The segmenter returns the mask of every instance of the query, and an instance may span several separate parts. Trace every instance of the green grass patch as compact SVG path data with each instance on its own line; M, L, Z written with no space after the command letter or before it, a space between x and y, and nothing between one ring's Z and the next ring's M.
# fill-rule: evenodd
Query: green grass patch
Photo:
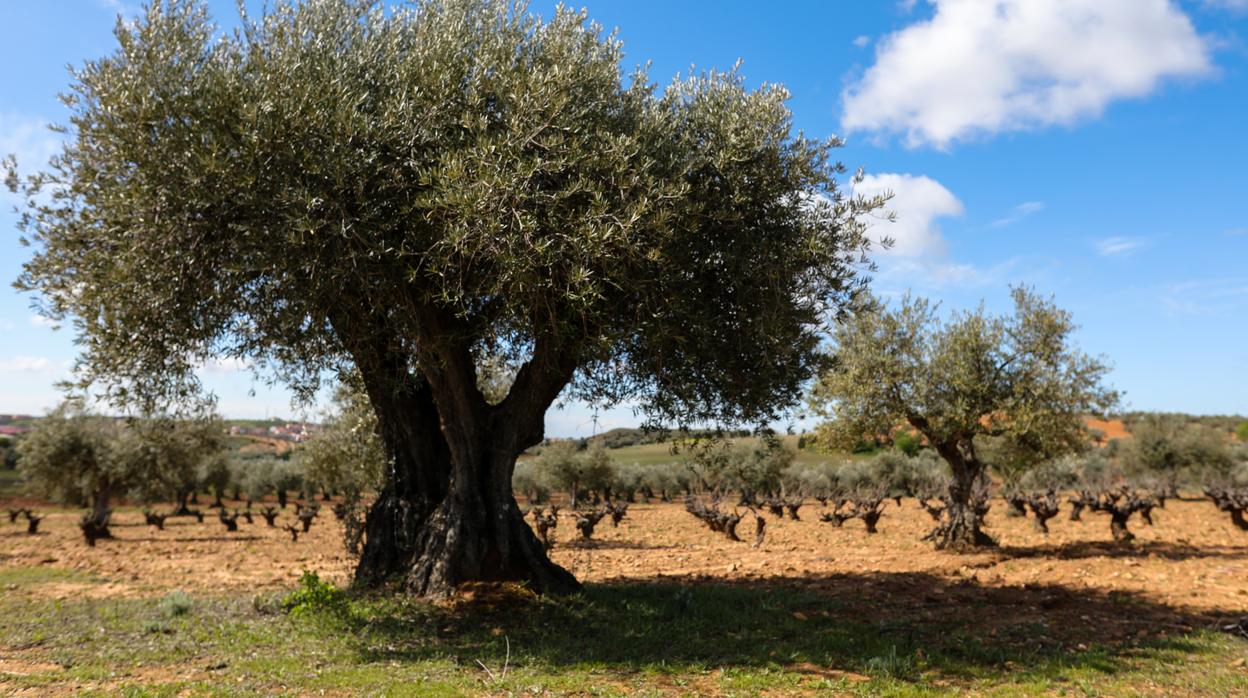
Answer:
M21 676L0 676L0 691L93 685L105 695L261 695L327 692L425 696L478 694L681 695L829 692L868 695L1125 695L1146 689L1200 695L1232 695L1248 693L1248 673L1234 662L1248 655L1248 642L1208 631L1075 648L1055 645L1028 646L945 622L898 619L865 620L823 595L793 589L655 584L590 585L576 596L441 608L395 596L347 594L307 578L293 594L253 599L192 597L178 593L154 599L48 601L21 595L0 597L0 639L57 668ZM151 668L168 668L169 678L155 678Z
M97 577L87 572L77 570L48 566L30 567L8 566L0 566L0 588L20 589L50 583L74 582L79 583L94 583L100 581ZM0 604L0 611L4 606Z

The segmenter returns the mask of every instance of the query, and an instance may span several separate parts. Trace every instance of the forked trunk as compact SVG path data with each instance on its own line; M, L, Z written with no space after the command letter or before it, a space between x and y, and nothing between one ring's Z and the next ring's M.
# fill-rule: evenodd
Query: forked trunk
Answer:
M580 586L570 573L549 560L544 546L526 523L515 501L510 485L516 457L506 433L462 416L459 420L442 418L442 432L450 453L450 476L446 491L418 532L414 559L405 576L405 585L413 594L436 597L450 595L461 583L475 581L524 583L539 593L573 592Z
M468 354L454 355L445 370L433 373L436 382L411 376L404 362L380 356L365 347L353 352L378 421L378 431L393 460L385 486L368 514L365 525L365 542L356 573L356 582L371 586L387 580L399 580L410 594L429 597L447 597L468 581L514 581L542 593L572 592L580 588L573 575L549 560L544 547L524 520L510 489L516 456L527 447L540 442L545 403L537 407L534 419L520 418L531 410L503 411L511 405L489 406L476 390L473 372L460 364ZM527 380L523 369L515 382L520 387ZM548 394L551 402L559 391Z

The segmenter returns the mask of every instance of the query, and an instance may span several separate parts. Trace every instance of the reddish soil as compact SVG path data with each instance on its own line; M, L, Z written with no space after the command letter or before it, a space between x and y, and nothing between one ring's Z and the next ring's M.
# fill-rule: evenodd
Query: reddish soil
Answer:
M1089 429L1100 433L1100 437L1097 441L1099 445L1104 445L1113 440L1130 439L1131 435L1127 429L1124 422L1118 419L1106 420L1091 418L1085 418L1085 424Z
M1101 595L1125 594L1135 599L1199 615L1248 616L1248 534L1237 530L1207 501L1172 501L1154 512L1154 527L1133 519L1131 527L1139 538L1129 547L1112 544L1107 516L1085 512L1082 522L1069 522L1065 511L1052 521L1048 537L1032 530L1030 520L1005 517L999 500L988 516L989 529L1003 547L967 556L938 552L921 539L933 523L912 499L899 506L888 502L876 536L866 534L860 522L851 519L841 530L818 521L819 506L813 502L801 509L802 522L768 517L767 540L758 550L707 530L678 504L634 504L618 529L603 520L590 543L576 542L574 521L562 513L553 558L584 581L651 580L803 585L817 588L850 575L898 584L935 584L939 588L970 584L982 589L1050 588ZM87 548L76 525L79 513L66 510L49 511L38 536L26 536L24 522L12 525L0 518L0 566L48 566L89 572L97 581L43 584L37 593L58 597L159 595L178 588L201 593L253 592L288 588L303 570L313 570L338 582L348 581L352 564L341 543L341 527L326 507L309 532L293 543L285 530L265 526L261 517L230 534L211 512L200 525L192 518L169 519L163 532L143 524L138 510L115 513L114 538ZM753 537L753 524L748 515L739 528L743 538ZM280 515L277 526L295 522L292 506Z

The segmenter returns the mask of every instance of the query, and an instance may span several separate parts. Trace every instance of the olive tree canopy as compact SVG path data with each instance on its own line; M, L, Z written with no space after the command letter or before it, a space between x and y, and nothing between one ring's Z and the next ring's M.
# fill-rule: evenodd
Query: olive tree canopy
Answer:
M906 424L918 431L952 470L946 520L936 532L937 546L959 549L991 544L971 503L973 491L988 465L983 452L986 441L1017 456L1020 462L1036 463L1083 448L1090 440L1083 417L1106 412L1118 402L1118 394L1102 384L1109 367L1100 359L1083 354L1071 342L1075 326L1070 315L1025 287L1013 289L1014 313L1007 316L991 316L982 308L953 314L946 322L938 316L936 307L924 299L907 296L893 309L875 301L870 311L859 313L837 327L834 337L835 366L821 375L809 398L813 409L828 420L818 428L818 438L827 444L846 448Z
M658 90L643 71L622 72L622 44L578 13L561 9L545 21L504 0L422 0L388 8L369 0L281 2L234 34L220 33L200 0L159 1L134 25L117 25L118 50L77 70L66 101L72 111L66 147L48 172L12 184L30 196L24 231L37 250L18 284L35 293L49 317L72 319L83 347L83 381L116 400L176 401L196 392L194 369L212 356L246 359L308 396L328 372L358 370L391 459L385 487L370 514L357 580L366 583L401 574L414 594L445 594L466 580L517 579L543 591L575 589L575 579L551 563L521 518L509 489L515 456L542 439L545 409L562 393L606 405L632 399L654 421L758 423L792 406L819 359L820 328L860 290L866 241L857 216L881 203L844 196L836 186L843 168L829 157L839 142L812 140L793 130L783 87L748 89L736 71L700 73ZM511 366L506 396L487 399L479 387L478 366Z

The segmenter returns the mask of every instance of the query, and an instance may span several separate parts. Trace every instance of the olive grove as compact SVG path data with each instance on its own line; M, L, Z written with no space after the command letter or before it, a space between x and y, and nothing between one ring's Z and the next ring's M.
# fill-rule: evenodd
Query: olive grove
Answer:
M64 148L46 172L6 178L26 199L23 231L36 252L19 280L46 316L72 324L82 348L78 388L112 404L177 405L199 393L195 369L211 357L242 359L308 397L327 375L358 373L387 456L383 486L370 510L356 580L365 585L396 577L415 595L444 595L471 580L520 580L541 591L570 591L579 586L571 574L551 562L516 505L510 488L516 457L544 439L544 412L561 394L605 406L632 399L650 420L667 424L760 425L797 404L805 381L825 360L818 347L826 319L843 316L862 287L868 242L860 216L883 202L845 195L838 187L837 140L814 140L794 130L783 87L748 88L736 71L696 73L659 89L642 70L624 71L622 43L577 12L561 9L545 20L505 0L422 0L394 7L367 0L279 1L232 33L218 31L201 0L155 2L137 21L116 26L117 50L76 69L65 99L71 111ZM483 382L483 369L507 379Z

